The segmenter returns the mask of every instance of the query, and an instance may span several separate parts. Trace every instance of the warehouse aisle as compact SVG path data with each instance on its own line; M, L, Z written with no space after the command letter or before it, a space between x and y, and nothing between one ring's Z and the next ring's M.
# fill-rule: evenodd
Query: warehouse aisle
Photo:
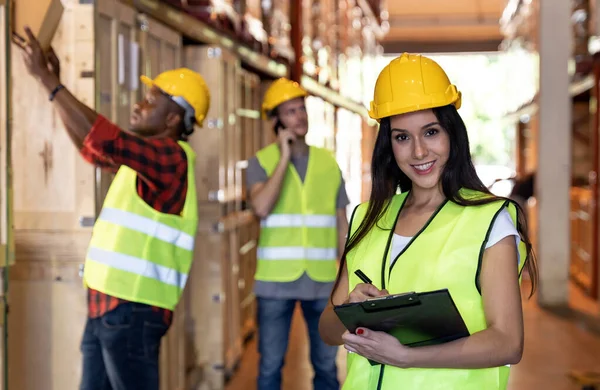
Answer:
M540 309L533 299L524 303L525 310L526 348L522 362L513 368L508 390L528 390L537 389L560 390L577 390L581 389L568 378L567 373L571 370L591 370L600 371L600 333L599 308L581 295L576 288L571 288L571 303L576 312L560 313L551 313ZM305 325L298 309L293 322L290 339L290 345L284 370L284 383L283 390L311 390L312 371L308 357L308 346ZM255 339L248 344L238 371L226 387L226 390L255 390L258 358ZM345 352L341 348L338 357L340 380L344 379L345 365Z

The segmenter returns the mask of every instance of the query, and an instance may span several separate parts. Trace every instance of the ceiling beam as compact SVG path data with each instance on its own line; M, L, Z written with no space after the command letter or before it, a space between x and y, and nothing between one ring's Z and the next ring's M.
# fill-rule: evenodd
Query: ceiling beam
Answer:
M389 22L391 28L398 27L417 27L421 28L434 27L453 27L488 26L499 26L499 16L495 14L484 15L480 14L465 14L463 15L455 15L441 16L429 15L425 16L421 15L390 15Z
M381 43L386 54L393 54L405 52L420 53L452 53L475 52L496 52L502 40L488 40L486 41L405 41L390 41Z

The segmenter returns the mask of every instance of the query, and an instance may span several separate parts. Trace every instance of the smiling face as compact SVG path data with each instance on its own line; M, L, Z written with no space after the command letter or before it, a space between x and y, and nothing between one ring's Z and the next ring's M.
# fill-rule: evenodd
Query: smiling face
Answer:
M450 141L447 131L441 126L432 110L423 110L395 116L391 118L391 143L396 163L405 175L412 181L413 189L420 189L424 190L437 189L440 183L440 178L450 153Z

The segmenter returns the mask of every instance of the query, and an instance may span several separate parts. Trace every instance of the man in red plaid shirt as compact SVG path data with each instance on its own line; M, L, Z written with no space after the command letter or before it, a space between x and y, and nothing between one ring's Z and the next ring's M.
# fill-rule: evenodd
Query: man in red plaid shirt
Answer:
M194 123L201 126L209 107L210 95L201 75L184 68L165 72L153 80L142 76L142 80L149 88L144 100L134 106L128 131L124 131L76 99L59 81L59 63L53 51L46 57L34 35L26 28L28 41L15 42L22 47L23 58L29 73L45 87L73 142L87 161L117 174L106 197L101 214L96 222L85 263L84 281L88 287L89 314L82 341L83 371L80 390L128 390L132 389L159 390L158 363L160 342L170 325L173 311L185 286L193 255L194 240L197 224L196 194L193 168L195 155L185 141L194 129Z

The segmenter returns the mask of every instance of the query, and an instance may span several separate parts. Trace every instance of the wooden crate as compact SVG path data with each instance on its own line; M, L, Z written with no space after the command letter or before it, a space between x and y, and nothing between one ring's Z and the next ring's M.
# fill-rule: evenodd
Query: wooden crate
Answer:
M245 169L247 160L254 155L259 148L265 145L264 128L265 121L259 118L263 86L257 75L241 69L239 61L227 51L213 46L191 46L185 48L183 57L186 66L201 73L207 82L211 92L211 106L203 128L190 138L190 144L201 158L196 165L200 224L197 238L195 260L189 282L190 299L188 329L194 349L195 364L202 372L203 384L210 388L219 388L235 370L243 350L243 340L253 331L255 310L252 286L255 265L256 219L243 201L245 197Z
M9 92L7 83L6 70L8 65L6 56L0 56L0 208L0 321L0 332L4 333L6 330L5 315L7 308L5 301L5 297L6 286L4 282L4 272L7 272L6 266L14 264L14 238L12 226L12 208L11 204L12 188L8 162L10 157L9 145L8 143L9 137L7 125L7 113L10 102ZM7 11L4 4L0 4L0 53L6 53L5 38L5 29L7 25ZM4 336L0 342L0 390L6 390L4 383L6 375L4 367L7 360L7 349L4 340ZM9 213L5 212L9 209Z
M105 0L97 3L96 10L97 14L95 36L95 57L99 60L99 65L96 71L96 107L97 111L123 128L127 128L132 107L139 97L139 49L136 40L136 11L132 8L114 0ZM114 175L96 168L95 207L97 216L100 211L105 197Z
M91 229L80 225L80 218L94 217L94 172L92 167L84 162L71 142L56 112L48 101L47 92L27 73L17 48L12 46L12 108L12 168L14 172L14 210L16 261L10 272L9 300L10 310L8 325L10 340L8 348L9 389L77 388L81 374L81 363L79 347L87 312L86 295L78 274L79 266L83 261ZM61 60L61 80L85 104L94 106L94 9L92 4L80 4L74 1L65 1L65 10L61 23L53 41L53 46Z
M256 263L257 221L254 217L250 217L247 222L238 227L239 243L238 251L239 259L239 271L237 279L238 288L241 338L245 340L254 332L256 325L255 317L256 313L256 306L253 291L253 281ZM241 101L242 107L238 115L242 123L242 137L243 149L242 158L245 163L255 155L258 150L264 146L263 139L263 132L264 122L260 116L260 109L262 101L260 78L256 75L243 70L240 80L242 97ZM243 164L242 173L242 197L244 201L243 205L245 210L249 209L248 189L245 184L246 179L245 175L247 164Z
M222 388L226 379L235 371L242 354L242 338L240 314L239 284L238 280L240 271L239 258L240 238L238 226L241 220L252 218L248 212L238 212L219 218L221 211L218 206L206 204L201 206L203 215L213 215L218 222L211 224L204 220L200 227L197 237L195 255L188 286L190 301L189 309L188 334L192 337L187 341L192 343L196 367L201 370L202 386L213 389Z
M5 267L14 264L14 245L13 218L12 207L13 201L12 180L9 162L11 158L9 141L10 139L7 126L8 120L7 112L10 104L10 98L6 74L8 64L6 56L0 56L0 267ZM5 5L0 5L0 53L6 53L5 27L7 22Z
M189 280L190 307L188 329L194 347L195 365L201 368L203 381L211 388L220 388L229 374L233 372L242 353L239 325L238 292L235 280L238 268L238 255L239 240L234 221L241 204L241 176L238 169L242 153L237 111L240 106L239 79L240 65L239 60L226 50L213 46L191 46L184 48L184 65L198 72L204 77L211 92L211 105L203 126L188 141L199 157L196 162L196 183L198 196L200 225L197 237L195 260Z
M247 71L243 70L240 73L239 86L240 84L240 102L241 106L238 110L238 118L240 122L241 133L240 137L241 145L241 151L240 159L238 163L238 171L240 175L239 182L241 197L243 204L241 208L243 209L247 208L246 168L248 160L253 157L262 146L262 131L263 121L260 116L261 97L260 92L260 80L257 75Z
M180 67L182 63L182 38L181 34L145 15L138 15L138 38L140 49L140 73L152 78L156 77L160 73L167 70ZM146 86L142 86L142 91L146 90Z
M256 300L253 291L253 284L257 258L256 253L256 249L258 241L259 225L255 218L251 218L245 223L239 226L239 272L237 285L239 289L239 301L240 323L241 336L242 340L246 340L256 331Z
M190 138L190 143L200 157L197 161L196 166L199 202L217 202L225 205L225 211L222 215L234 210L229 204L236 199L235 182L235 159L232 155L237 140L233 139L236 134L236 113L238 101L236 84L237 80L236 75L240 68L240 60L227 50L214 46L189 46L184 49L184 63L187 67L200 73L206 81L211 94L211 105L202 129L198 130L198 134Z
M260 145L261 148L268 145L277 140L277 136L275 134L273 129L274 121L270 119L263 121L261 128ZM261 106L265 93L270 86L273 81L262 81L260 87L260 99L259 99Z

